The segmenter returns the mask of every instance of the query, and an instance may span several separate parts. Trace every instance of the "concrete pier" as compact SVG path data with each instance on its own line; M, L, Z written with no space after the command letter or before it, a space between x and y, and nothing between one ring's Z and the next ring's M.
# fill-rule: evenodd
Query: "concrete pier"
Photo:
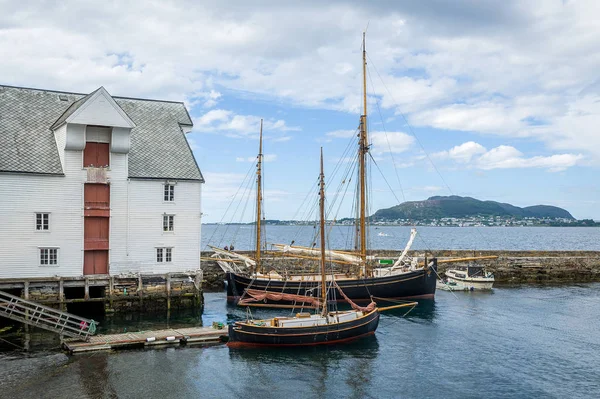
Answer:
M436 250L427 253L428 257L436 256L440 259L496 255L499 259L482 261L478 262L495 275L496 284L520 284L533 283L552 284L593 282L600 281L600 251L498 251ZM203 261L202 266L205 288L222 289L225 275L215 261ZM295 258L274 259L266 257L264 262L293 270L300 264L306 265L307 261L299 262ZM397 258L402 251L387 250L375 250L371 253L378 258ZM446 269L454 265L466 265L466 263L439 264L439 272L442 276ZM423 258L425 251L410 251L408 255ZM203 259L208 259L213 252L207 252L202 254Z

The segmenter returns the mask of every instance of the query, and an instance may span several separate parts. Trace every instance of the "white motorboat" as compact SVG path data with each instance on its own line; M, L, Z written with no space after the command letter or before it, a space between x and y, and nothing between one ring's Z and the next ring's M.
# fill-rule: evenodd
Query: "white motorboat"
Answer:
M471 265L467 266L461 266L445 271L445 281L439 281L437 287L439 289L455 291L492 290L495 279L493 273L487 272L483 266L475 265Z

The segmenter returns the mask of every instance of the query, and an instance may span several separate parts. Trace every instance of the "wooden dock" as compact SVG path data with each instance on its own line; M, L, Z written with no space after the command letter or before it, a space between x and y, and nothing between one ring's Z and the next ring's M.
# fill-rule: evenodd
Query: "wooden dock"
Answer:
M229 333L226 327L222 329L210 327L197 327L123 333L91 336L88 342L74 339L66 339L63 343L63 347L72 354L84 352L109 350L118 349L130 349L169 345L185 345L197 343L207 344L224 342Z

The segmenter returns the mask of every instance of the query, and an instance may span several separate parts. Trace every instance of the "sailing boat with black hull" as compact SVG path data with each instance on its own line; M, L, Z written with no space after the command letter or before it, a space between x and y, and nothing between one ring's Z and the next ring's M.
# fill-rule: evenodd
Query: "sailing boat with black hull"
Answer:
M358 239L355 251L326 250L327 256L335 263L349 266L347 271L334 276L337 283L350 299L367 301L373 296L387 299L396 298L433 298L436 289L437 263L436 258L420 260L409 258L408 252L416 235L416 229L412 231L407 245L399 258L385 262L379 262L367 248L367 163L370 146L367 129L366 62L365 37L363 33L363 113L360 118L360 131L358 143L358 157L359 205L356 219ZM226 273L227 285L227 299L237 303L242 296L249 296L262 303L255 305L266 306L272 302L272 298L262 292L268 291L289 295L303 295L314 290L320 283L318 274L296 273L292 270L287 273L280 273L276 270L267 270L260 261L260 251L258 239L260 235L260 214L257 220L257 242L256 259L240 254L235 254L214 247L216 261ZM275 251L273 256L318 260L318 250L314 248L279 244L274 244ZM259 158L259 176L258 183L260 189L260 155ZM287 305L293 306L295 301L291 300Z
M229 326L229 337L228 346L232 347L247 346L306 346L332 344L352 341L375 333L379 323L380 314L375 302L371 301L367 307L361 307L348 300L353 309L346 311L328 310L328 291L335 287L343 297L343 292L336 284L334 279L327 280L326 275L325 223L324 206L325 198L324 187L323 157L321 149L320 198L319 204L320 214L320 256L321 272L319 277L320 300L310 297L305 298L307 302L312 302L314 307L319 309L318 313L313 314L301 312L294 317L275 317L270 319L238 321Z

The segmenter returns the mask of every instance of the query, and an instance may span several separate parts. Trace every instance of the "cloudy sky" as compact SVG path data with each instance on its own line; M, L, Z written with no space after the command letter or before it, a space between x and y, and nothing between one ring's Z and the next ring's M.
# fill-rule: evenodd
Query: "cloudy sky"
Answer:
M113 95L185 101L196 126L188 138L206 180L203 208L206 222L221 221L228 203L253 165L258 145L259 120L264 117L265 189L267 219L292 219L317 177L319 147L324 146L326 172L335 168L356 129L361 105L361 32L367 28L368 82L372 152L385 178L373 177L373 210L395 205L397 201L424 199L432 195L465 195L521 205L548 204L564 207L576 217L600 219L600 28L600 3L596 1L389 1L370 2L360 1L172 1L86 2L74 1L0 1L0 84L88 93L102 85Z

